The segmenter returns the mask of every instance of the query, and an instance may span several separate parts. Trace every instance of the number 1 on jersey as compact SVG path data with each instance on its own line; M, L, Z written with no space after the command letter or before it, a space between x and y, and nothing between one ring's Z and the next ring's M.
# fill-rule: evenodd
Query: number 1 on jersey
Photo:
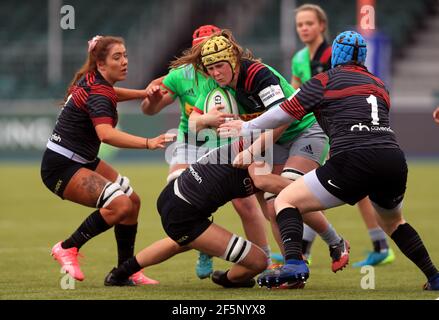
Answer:
M373 95L371 95L365 100L371 105L372 111L371 110L372 124L374 125L379 125L378 106L377 102L377 98Z

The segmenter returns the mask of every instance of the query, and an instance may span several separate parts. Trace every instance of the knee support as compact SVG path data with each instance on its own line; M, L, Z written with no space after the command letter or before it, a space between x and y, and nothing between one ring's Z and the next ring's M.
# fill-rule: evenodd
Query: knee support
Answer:
M234 234L233 234L224 253L220 258L234 263L238 263L244 259L247 255L249 252L251 248L251 242L245 239Z
M185 170L186 169L178 169L171 173L167 176L167 183L168 183L178 178Z
M133 192L133 188L129 185L130 182L128 178L119 174L115 182L115 183L120 185L122 191L129 197Z
M108 182L103 189L99 197L98 198L96 205L97 208L103 208L107 207L116 197L126 194L122 191L120 184L114 183Z
M293 168L285 167L282 172L280 176L281 176L290 180L294 181L304 175L304 173ZM271 200L276 198L277 195L273 194L274 193L265 192L264 195L264 199L267 201Z

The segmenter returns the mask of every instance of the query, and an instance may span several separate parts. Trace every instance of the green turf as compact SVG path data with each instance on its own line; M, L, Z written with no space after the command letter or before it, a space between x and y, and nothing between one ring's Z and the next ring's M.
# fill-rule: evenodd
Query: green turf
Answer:
M188 299L347 299L436 299L439 293L425 292L420 289L425 280L420 271L405 258L393 244L397 258L394 264L375 268L375 290L364 290L359 286L363 275L359 270L350 267L336 274L331 273L328 248L318 239L313 247L313 264L311 268L311 276L304 290L268 290L260 288L232 290L223 289L213 284L209 279L199 281L195 274L196 252L190 251L146 270L147 275L160 281L160 285L130 288L108 288L103 286L103 278L116 262L116 250L113 232L109 231L86 244L81 251L85 257L82 261L82 269L86 276L85 282L75 282L75 290L62 290L60 283L63 276L58 265L49 255L51 245L67 237L92 210L60 199L49 192L41 182L37 165L12 165L0 165L1 186L0 195L0 299L169 299L173 300ZM439 264L439 244L437 236L439 232L439 209L437 203L439 195L439 164L429 164L411 163L409 180L405 203L405 217L420 233L434 261ZM155 206L156 199L163 186L167 170L166 166L124 164L115 167L131 179L132 184L142 199L142 205L136 251L165 236ZM345 206L327 211L328 218L337 229L351 244L351 261L358 261L371 246L365 227L356 208ZM229 205L225 205L215 216L215 221L235 232L243 234L238 218ZM225 269L229 264L215 258L215 268ZM272 248L276 247L271 236Z

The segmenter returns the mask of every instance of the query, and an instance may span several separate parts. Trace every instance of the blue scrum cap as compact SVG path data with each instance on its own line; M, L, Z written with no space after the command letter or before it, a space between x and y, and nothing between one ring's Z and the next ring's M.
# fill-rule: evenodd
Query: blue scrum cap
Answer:
M337 36L333 42L332 47L332 55L331 59L332 67L342 64L353 62L357 63L364 64L366 59L367 49L366 43L362 35L354 31L346 31L341 33Z

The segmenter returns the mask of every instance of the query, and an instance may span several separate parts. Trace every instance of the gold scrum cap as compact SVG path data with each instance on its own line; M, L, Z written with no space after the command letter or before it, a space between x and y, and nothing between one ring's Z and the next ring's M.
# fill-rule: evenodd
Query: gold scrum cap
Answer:
M201 56L202 62L205 67L221 61L225 61L230 64L233 72L234 72L237 62L235 54L233 50L233 46L227 38L223 36L215 36L210 39L206 41L201 50Z

